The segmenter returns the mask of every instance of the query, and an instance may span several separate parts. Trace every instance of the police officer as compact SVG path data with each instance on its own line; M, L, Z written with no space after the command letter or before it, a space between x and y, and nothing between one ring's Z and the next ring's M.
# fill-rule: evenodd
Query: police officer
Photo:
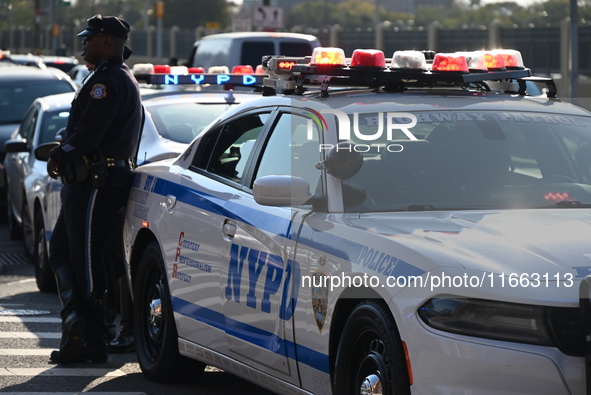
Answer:
M59 349L51 353L50 360L61 363L86 362L103 362L107 360L105 338L107 328L105 312L107 281L106 270L102 254L114 219L126 203L133 178L133 158L136 154L141 131L142 111L138 84L122 58L130 27L126 21L117 17L104 17L99 14L87 20L87 28L77 35L83 38L81 56L96 68L79 89L72 103L69 120L60 145L52 150L47 165L48 174L53 178L61 177L64 184L62 191L62 207L50 241L50 264L55 274L62 307L62 335Z

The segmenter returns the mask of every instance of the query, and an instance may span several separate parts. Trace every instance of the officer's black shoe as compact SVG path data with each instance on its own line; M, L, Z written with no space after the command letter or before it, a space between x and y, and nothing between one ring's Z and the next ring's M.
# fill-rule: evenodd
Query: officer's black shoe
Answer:
M97 343L86 343L78 354L74 355L64 353L65 350L55 350L51 352L50 358L52 361L64 364L73 363L83 363L87 362L98 363L104 363L109 359L106 350L106 345L103 341Z
M134 342L133 333L131 327L128 325L123 324L116 338L111 341L107 344L107 351L109 354L124 353L128 353L134 351Z

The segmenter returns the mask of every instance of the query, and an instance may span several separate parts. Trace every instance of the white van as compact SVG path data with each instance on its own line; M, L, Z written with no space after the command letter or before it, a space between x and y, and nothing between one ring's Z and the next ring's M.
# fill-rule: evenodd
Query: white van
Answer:
M296 33L272 32L238 32L236 33L225 33L206 36L195 42L186 64L189 67L202 67L206 70L212 66L226 66L231 70L234 65L250 65L254 68L261 63L262 57L266 55L310 56L314 48L321 45L316 36Z

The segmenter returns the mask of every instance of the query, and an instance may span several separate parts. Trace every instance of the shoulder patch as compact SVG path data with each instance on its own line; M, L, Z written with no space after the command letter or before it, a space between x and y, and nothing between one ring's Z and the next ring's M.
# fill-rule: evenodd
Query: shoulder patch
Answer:
M106 87L104 84L96 84L92 86L90 93L90 95L95 99L101 99L107 96Z

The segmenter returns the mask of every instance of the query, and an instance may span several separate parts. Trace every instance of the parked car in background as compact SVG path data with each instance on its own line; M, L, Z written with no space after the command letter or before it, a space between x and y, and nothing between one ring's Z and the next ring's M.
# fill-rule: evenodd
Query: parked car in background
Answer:
M48 67L51 67L59 69L67 73L68 72L79 63L75 57L71 56L42 56L41 59L44 64Z
M34 55L30 53L26 54L11 54L10 57L13 62L21 65L32 66L39 68L51 67L59 69L65 72L67 72L79 63L75 57L69 56L54 56Z
M49 143L55 142L56 133L67 124L73 93L39 97L30 107L21 125L6 144L7 155L4 164L6 169L7 189L10 204L8 213L10 236L15 239L22 238L25 249L34 262L37 286L43 292L51 292L55 290L55 280L52 272L48 265L48 244L61 207L60 194L62 186L61 181L51 179L46 172L46 163ZM146 117L138 153L138 164L148 163L176 156L185 150L189 142L214 119L232 106L258 96L257 94L225 92L165 92L155 89L146 88L141 90L143 96L148 98L143 101L146 111Z
M237 33L224 33L205 36L194 43L186 63L186 67L202 67L206 70L213 66L227 66L230 70L236 65L250 65L254 68L260 64L263 56L268 55L309 56L315 47L320 46L319 40L313 35L294 33L266 32L241 32Z
M60 70L53 68L40 69L35 67L18 66L14 67L0 67L0 205L6 204L10 207L10 201L6 201L4 168L3 163L5 154L3 146L5 142L19 125L23 119L29 107L36 98L49 95L76 91L76 86L68 76Z
M89 75L90 71L86 66L87 65L76 65L68 71L68 74L73 81L77 86L81 85L85 78Z

